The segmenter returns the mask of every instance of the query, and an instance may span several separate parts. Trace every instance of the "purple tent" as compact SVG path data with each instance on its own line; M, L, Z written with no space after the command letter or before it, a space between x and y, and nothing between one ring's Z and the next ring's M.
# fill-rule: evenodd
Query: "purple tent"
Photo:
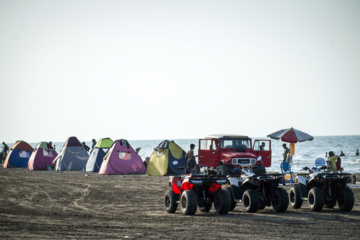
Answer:
M51 162L58 156L57 152L53 149L49 148L48 143L46 142L40 142L35 148L30 157L28 164L28 169L31 170L47 170L47 165L49 165L53 166L55 165Z
M146 173L146 169L143 163L141 158L134 150L130 145L127 140L120 139L122 140L116 140L103 159L103 161L98 174L110 175L117 174L139 174Z

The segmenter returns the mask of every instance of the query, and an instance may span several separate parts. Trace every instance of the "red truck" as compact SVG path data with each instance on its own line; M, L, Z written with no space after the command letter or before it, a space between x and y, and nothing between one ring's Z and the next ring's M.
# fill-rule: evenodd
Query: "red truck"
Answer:
M199 139L198 162L199 166L210 168L212 170L216 170L219 175L229 175L233 169L241 167L241 168L254 166L257 159L260 155L265 167L271 167L271 140L255 140L252 144L252 139L247 136L237 135L214 134L208 136L203 139Z

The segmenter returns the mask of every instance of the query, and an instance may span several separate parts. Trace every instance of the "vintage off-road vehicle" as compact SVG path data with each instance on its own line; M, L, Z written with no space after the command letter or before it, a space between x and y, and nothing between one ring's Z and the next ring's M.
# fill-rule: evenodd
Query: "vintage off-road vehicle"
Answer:
M218 214L227 214L230 207L230 198L227 192L220 187L228 182L226 176L211 176L207 175L189 174L191 175L174 176L170 177L169 185L170 189L165 193L164 200L165 208L168 213L173 213L176 211L179 203L183 215L195 215L198 206L201 212L209 212L212 206L212 202L214 204L215 210Z
M289 202L288 195L285 189L278 186L284 183L285 179L283 174L270 174L256 175L249 172L238 177L228 177L229 181L225 188L225 189L229 194L231 198L230 212L234 209L237 203L241 201L244 207L247 212L255 212L263 209L267 206L272 206L276 212L284 212L287 210Z
M295 209L301 208L303 200L307 201L312 211L320 211L324 208L333 208L337 202L341 211L351 211L354 204L354 195L351 189L346 185L352 181L350 173L332 173L326 172L326 165L320 169L323 172L314 172L306 166L303 170L308 170L310 174L297 174L295 181L295 185L290 189L289 198L291 206Z
M220 175L228 175L232 173L233 169L237 168L252 167L256 162L257 157L261 156L265 167L271 167L271 140L255 140L253 144L252 139L247 136L235 135L214 134L206 137L205 139L199 139L198 161L199 167L205 167L206 171L216 171Z

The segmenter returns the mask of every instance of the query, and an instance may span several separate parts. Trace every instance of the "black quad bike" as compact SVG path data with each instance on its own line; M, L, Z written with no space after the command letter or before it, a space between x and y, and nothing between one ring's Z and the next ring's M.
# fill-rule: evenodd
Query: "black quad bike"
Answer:
M263 209L267 206L272 206L276 212L284 212L287 210L289 202L288 195L285 189L279 188L279 184L283 184L285 179L283 174L267 174L263 175L258 175L235 177L229 177L229 182L225 188L230 196L231 200L230 212L236 207L236 203L241 201L247 213L248 212L256 212Z
M354 205L354 195L351 189L346 185L352 181L350 173L332 173L326 172L326 165L320 168L321 172L314 172L307 167L306 167L301 170L308 170L309 174L296 174L295 185L290 190L289 195L290 205L295 209L301 208L303 201L307 201L312 211L320 211L324 208L332 208L338 203L340 210L346 212L351 211Z
M209 212L213 204L216 212L219 214L227 214L230 207L230 198L226 191L220 187L228 182L226 176L221 176L199 175L194 173L189 175L174 176L170 177L169 185L170 189L165 193L164 200L165 208L168 213L174 213L177 209L179 203L181 212L186 215L194 215L196 212L198 207L201 212Z

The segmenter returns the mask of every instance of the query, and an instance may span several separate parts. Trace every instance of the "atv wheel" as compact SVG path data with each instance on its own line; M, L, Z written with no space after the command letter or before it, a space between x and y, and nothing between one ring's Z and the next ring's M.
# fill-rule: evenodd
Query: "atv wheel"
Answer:
M174 213L177 209L178 204L175 202L179 200L179 195L174 193L174 191L170 190L169 190L165 193L164 200L165 208L168 213Z
M256 212L259 208L260 203L260 199L257 193L253 189L249 189L244 192L242 199L243 206L244 206L246 211L248 212L252 212L252 213Z
M289 203L289 199L286 190L282 188L276 188L272 195L272 203L273 209L277 212L284 212L287 210Z
M218 214L227 214L230 208L230 199L228 194L225 190L221 189L218 189L214 194L214 205L215 209Z
M201 202L198 203L199 209L201 212L208 212L210 211L212 206L212 202L211 201L207 203Z
M299 187L297 184L290 189L289 196L289 200L290 204L294 209L298 209L301 208L303 202L301 198L300 193Z
M233 195L231 187L227 186L225 188L226 193L227 192L230 199L230 207L229 211L233 211L236 206L236 203L233 199Z
M341 211L345 211L346 212L351 211L354 205L354 196L353 191L349 188L344 188L340 194L340 196L338 200L338 204Z
M197 209L197 197L196 193L192 190L186 190L181 194L180 201L180 205L182 213L186 215L193 215L196 213Z
M321 188L315 187L314 187L310 189L308 196L308 203L312 211L320 211L323 209L324 205L324 194Z
M225 165L219 165L217 169L217 175L228 175L230 174L230 170L229 166Z

